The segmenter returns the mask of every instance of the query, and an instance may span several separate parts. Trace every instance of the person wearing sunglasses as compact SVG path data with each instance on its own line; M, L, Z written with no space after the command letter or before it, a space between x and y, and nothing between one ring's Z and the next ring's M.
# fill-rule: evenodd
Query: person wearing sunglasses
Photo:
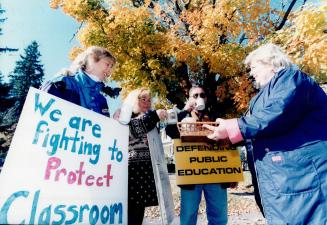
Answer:
M197 225L197 217L200 201L201 203L202 193L204 193L206 203L208 224L213 225L226 225L228 220L227 211L227 194L226 185L216 183L214 184L204 184L184 185L180 185L181 191L181 200L180 223L182 225ZM187 122L214 121L216 117L214 113L209 113L206 106L207 100L207 96L203 88L199 86L193 86L189 92L189 97L182 111L178 113L178 121ZM180 136L176 126L172 125L168 125L166 128L166 134L172 138L179 138Z

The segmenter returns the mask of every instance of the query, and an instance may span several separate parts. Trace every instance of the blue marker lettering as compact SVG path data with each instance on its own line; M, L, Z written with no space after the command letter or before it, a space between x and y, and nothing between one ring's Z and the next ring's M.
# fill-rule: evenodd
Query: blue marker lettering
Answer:
M27 198L29 194L29 192L27 191L18 191L11 195L6 201L2 207L0 213L0 224L10 224L7 218L8 212L12 203L13 203L15 199L19 197L23 197ZM25 222L25 220L24 220L19 224L24 224Z
M41 114L42 117L43 115L46 111L48 111L51 106L55 101L55 100L51 98L49 102L47 103L45 107L43 107L41 103L39 101L39 93L36 93L35 96L35 113L39 108L39 110Z
M38 224L50 224L51 214L51 205L47 206L49 207L44 208L40 214L38 222Z
M50 119L55 122L59 121L59 118L54 116L56 115L56 114L61 116L62 114L62 112L60 110L56 109L57 110L53 110L50 114Z
M56 214L60 216L60 218L58 221L54 221L53 220L52 225L58 225L63 224L64 220L65 222L66 215L64 210L63 209L67 206L65 205L60 205L56 206L54 210L54 214Z
M73 206L69 206L67 210L67 211L72 213L73 215L72 219L66 221L65 223L66 225L75 224L77 219L78 219L78 211L76 210L77 206L75 205L71 205Z
M114 219L115 221L115 217L114 213L115 214L119 213L119 221L118 221L121 225L122 221L123 213L123 208L122 203L116 204L115 202L115 204L110 206L110 224L114 224L115 223Z
M97 222L99 218L99 207L98 209L97 205L93 205L90 210L89 217L89 222L91 225L95 225Z

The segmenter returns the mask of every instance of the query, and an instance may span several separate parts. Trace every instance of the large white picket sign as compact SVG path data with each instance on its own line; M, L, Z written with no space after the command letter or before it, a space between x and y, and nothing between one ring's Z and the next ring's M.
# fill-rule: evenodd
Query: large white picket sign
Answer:
M116 121L48 94L32 87L29 92L3 168L0 177L0 224L127 224L127 207L128 127L121 125Z

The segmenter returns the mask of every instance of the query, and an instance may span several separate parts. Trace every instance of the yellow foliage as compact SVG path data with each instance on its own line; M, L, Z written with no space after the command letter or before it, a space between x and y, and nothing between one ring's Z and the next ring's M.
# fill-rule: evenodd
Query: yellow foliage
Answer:
M278 32L272 39L275 42L282 45L296 64L300 66L307 73L315 76L318 81L327 82L327 32L326 34L327 26L326 18L327 12L327 3L325 2L318 7L314 6L308 6L296 12L294 16L291 20L291 25L285 29Z
M234 99L236 112L241 112L245 109L250 98L253 93L253 89L247 77L246 69L243 64L244 58L258 43L258 39L269 35L276 43L281 43L293 58L295 62L300 64L305 70L318 76L326 75L327 50L326 39L326 5L317 9L306 8L290 16L292 25L276 33L272 19L285 14L270 7L270 0L231 0L209 1L196 0L192 1L178 0L171 7L184 3L189 3L188 7L182 11L180 15L176 14L173 8L165 8L157 1L146 0L143 6L134 7L132 1L122 0L52 0L49 5L53 8L61 8L64 12L84 24L78 33L78 38L84 48L93 45L102 46L112 51L119 61L112 78L120 83L125 93L138 87L149 87L156 95L161 104L169 104L166 97L170 90L167 89L167 83L177 81L181 75L177 73L179 66L187 64L190 74L203 74L213 76L219 74L225 81L217 87L216 94L220 101L224 101L228 98ZM70 54L74 56L82 49L74 48ZM239 39L243 36L246 37L245 41ZM178 18L178 22L174 21L174 16Z

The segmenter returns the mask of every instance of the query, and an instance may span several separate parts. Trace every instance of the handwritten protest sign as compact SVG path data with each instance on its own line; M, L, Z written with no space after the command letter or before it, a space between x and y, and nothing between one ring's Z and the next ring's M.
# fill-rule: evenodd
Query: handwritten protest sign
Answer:
M174 150L176 166L176 182L178 185L187 184L198 184L213 183L236 182L243 180L243 173L239 153L237 149L227 146L221 146L215 142L215 144L201 143L183 142L179 139L174 139Z
M18 124L2 171L0 175L0 224L114 224L127 224L127 177L128 155L128 128L111 119L48 94L36 89L31 88L29 92Z

